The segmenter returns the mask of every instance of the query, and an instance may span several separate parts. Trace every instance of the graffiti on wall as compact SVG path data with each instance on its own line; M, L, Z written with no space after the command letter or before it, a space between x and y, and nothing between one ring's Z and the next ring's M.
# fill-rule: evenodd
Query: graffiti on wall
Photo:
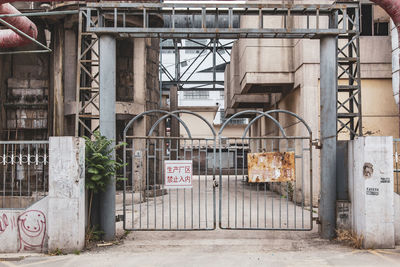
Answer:
M46 218L45 214L41 211L37 210L29 210L19 214L9 214L3 213L0 217L0 236L7 231L17 231L19 242L19 251L42 251L44 246L46 231Z
M2 234L7 228L9 224L7 215L5 214L3 214L0 218L0 234Z

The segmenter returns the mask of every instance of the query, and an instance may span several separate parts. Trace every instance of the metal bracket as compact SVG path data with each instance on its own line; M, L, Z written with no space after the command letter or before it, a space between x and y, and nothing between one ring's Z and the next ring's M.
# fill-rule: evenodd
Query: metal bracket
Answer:
M312 146L313 146L317 149L322 149L322 145L323 146L320 140L321 139L316 139L312 141Z

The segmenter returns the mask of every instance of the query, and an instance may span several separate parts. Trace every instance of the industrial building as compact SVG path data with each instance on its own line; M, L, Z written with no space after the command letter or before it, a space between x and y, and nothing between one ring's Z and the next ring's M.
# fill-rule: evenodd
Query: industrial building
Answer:
M86 210L95 210L95 220L105 232L105 240L114 240L117 220L126 231L181 231L214 230L317 231L324 238L334 238L337 229L351 230L366 237L363 247L391 247L400 242L400 213L398 153L399 134L399 57L398 24L383 1L284 0L280 1L144 1L4 1L0 1L0 104L0 203L6 217L0 217L0 234L6 231L10 221L3 218L14 216L17 224L33 211L43 230L41 240L25 242L18 231L8 232L8 237L18 241L0 251L44 250L64 245L70 249L83 246ZM120 182L113 176L105 191L98 194L93 207L89 205L84 191L84 136L91 138L95 131L123 146L110 157L123 163ZM68 237L61 229L63 224L62 209L68 210L74 230ZM385 223L377 235L376 225ZM45 225L58 224L46 231Z

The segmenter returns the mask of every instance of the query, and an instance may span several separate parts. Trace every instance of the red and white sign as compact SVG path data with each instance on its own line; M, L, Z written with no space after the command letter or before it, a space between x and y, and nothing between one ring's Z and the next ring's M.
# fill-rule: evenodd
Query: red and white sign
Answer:
M192 188L192 160L165 160L164 163L164 167L165 173L164 182L165 188Z

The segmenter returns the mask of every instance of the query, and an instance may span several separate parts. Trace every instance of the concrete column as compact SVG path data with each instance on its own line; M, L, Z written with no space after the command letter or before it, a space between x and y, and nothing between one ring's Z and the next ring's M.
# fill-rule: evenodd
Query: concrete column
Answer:
M349 183L353 231L359 236L363 238L363 248L386 248L395 248L394 203L393 176L393 141L392 137L359 137L349 143L349 162L350 166L349 177Z
M50 137L49 144L49 188L47 220L48 234L48 248L51 252L57 248L67 252L84 249L85 241L85 145L84 138L68 137Z
M115 112L116 108L116 40L113 36L103 35L99 37L100 45L100 78L99 76L100 84L100 134L110 139L115 140L116 136L116 116ZM105 233L104 239L109 241L115 239L115 198L116 190L115 177L113 177L111 182L108 185L105 192L101 194L100 213L100 223L101 227ZM115 154L111 157L115 160Z
M321 237L332 239L335 235L335 219L336 197L336 150L337 118L337 60L337 37L333 36L327 36L320 39L320 116L321 138L322 147L320 161L321 159L321 193L319 209L320 228L319 229Z

